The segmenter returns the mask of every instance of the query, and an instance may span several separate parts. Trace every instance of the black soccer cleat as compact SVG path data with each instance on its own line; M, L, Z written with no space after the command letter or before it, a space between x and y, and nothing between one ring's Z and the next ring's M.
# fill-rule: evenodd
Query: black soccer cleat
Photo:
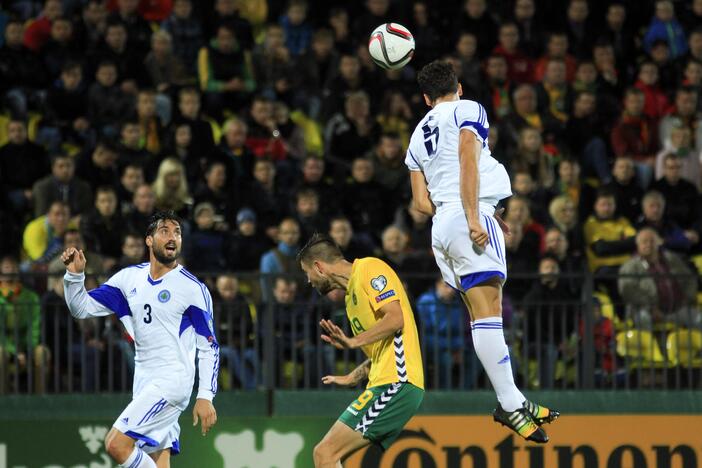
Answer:
M493 413L493 420L509 428L525 439L531 441L538 443L545 443L549 440L547 435L544 430L540 428L526 408L522 407L512 412L507 412L499 404Z
M529 412L532 418L537 425L540 426L546 423L551 423L557 419L560 415L559 411L542 406L526 399L523 403L524 408Z

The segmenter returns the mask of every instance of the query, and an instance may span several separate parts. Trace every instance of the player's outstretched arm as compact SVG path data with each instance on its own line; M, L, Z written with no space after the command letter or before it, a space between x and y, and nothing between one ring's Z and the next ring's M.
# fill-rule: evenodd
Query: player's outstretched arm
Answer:
M480 223L479 218L478 204L479 184L478 161L479 156L478 149L479 143L474 133L466 129L460 131L459 144L460 176L460 194L470 234L471 240L481 248L485 247L489 240L487 232Z
M71 315L76 318L81 319L91 317L105 316L113 313L113 311L89 295L85 288L84 283L85 276L84 271L86 263L86 259L82 251L74 248L69 248L64 251L61 258L67 270L64 276L64 296Z
M329 320L321 320L320 324L326 333L321 335L322 339L340 349L347 348L358 348L384 339L393 335L404 327L404 319L399 300L387 303L377 311L383 317L376 324L365 331L353 337L346 336L342 329Z
M334 384L345 386L356 386L366 378L370 372L371 362L369 358L347 375L341 376L337 376L327 375L322 378L322 382L327 385Z
M423 172L419 171L410 171L410 178L412 193L412 202L415 209L429 216L434 216L436 208L431 200L427 185L426 179Z

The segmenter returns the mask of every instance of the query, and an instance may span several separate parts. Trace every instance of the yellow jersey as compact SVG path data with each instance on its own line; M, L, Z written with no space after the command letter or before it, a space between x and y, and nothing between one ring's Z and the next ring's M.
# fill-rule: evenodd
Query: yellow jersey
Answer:
M354 260L346 292L345 301L347 313L354 335L358 334L372 327L382 318L377 311L390 302L399 301L403 315L404 327L393 336L362 347L363 352L371 359L368 388L398 382L409 382L420 388L424 389L424 378L422 360L417 329L410 303L400 279L391 267L378 258L367 257Z
M619 266L623 264L631 258L631 254L627 253L618 255L604 256L597 256L590 246L598 240L613 241L619 241L636 235L636 231L627 219L623 217L606 220L599 220L595 216L591 215L586 221L584 225L584 238L586 245L586 252L590 271L594 272L601 267L606 266Z

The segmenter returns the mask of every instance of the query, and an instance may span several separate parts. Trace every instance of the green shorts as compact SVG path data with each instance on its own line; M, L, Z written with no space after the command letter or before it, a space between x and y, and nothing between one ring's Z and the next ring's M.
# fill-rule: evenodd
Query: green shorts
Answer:
M399 435L405 425L417 411L423 399L424 390L409 383L396 383L367 388L356 400L349 405L339 418L340 421L354 430L362 433L365 438L385 449L389 447Z

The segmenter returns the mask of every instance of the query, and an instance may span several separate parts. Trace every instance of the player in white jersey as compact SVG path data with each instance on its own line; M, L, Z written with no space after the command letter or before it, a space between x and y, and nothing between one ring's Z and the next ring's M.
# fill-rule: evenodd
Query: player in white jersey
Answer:
M181 249L181 222L173 212L158 212L152 219L147 231L145 241L149 251L149 262L122 269L96 289L87 292L84 285L84 271L86 260L82 251L70 247L61 255L67 270L64 279L65 298L71 313L77 319L115 314L135 341L135 370L132 401L117 419L105 440L106 451L122 468L170 467L170 456L180 452L178 418L188 405L194 382L197 350L199 389L193 411L193 426L200 420L203 436L216 423L216 413L212 401L216 392L219 362L219 347L213 331L211 296L206 286L176 262Z
M509 177L504 167L492 157L488 145L489 125L485 109L478 102L460 99L462 89L452 68L447 62L435 61L425 66L418 75L418 81L426 103L431 109L419 123L412 134L405 161L410 171L414 207L433 217L432 246L438 266L445 281L459 291L470 312L473 342L477 354L496 392L499 403L493 415L495 420L509 427L527 440L543 443L549 438L540 426L557 418L559 413L527 400L515 385L509 355L502 328L501 296L503 283L507 279L503 229L507 228L495 212L497 202L512 195Z

